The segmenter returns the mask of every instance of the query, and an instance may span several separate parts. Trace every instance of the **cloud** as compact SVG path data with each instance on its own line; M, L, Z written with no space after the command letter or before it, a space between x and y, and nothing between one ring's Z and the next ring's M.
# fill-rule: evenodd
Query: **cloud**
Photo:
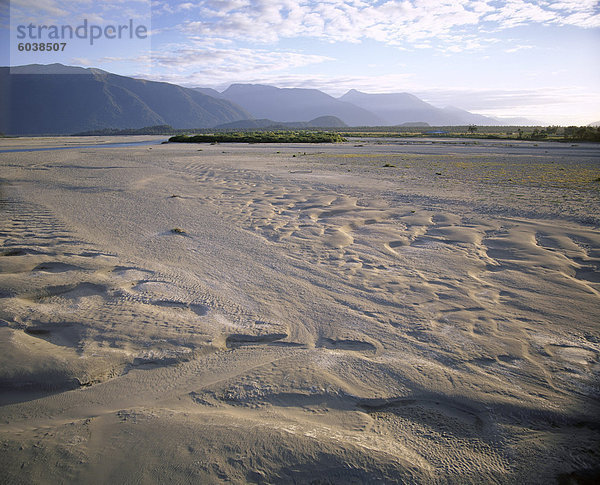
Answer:
M540 5L520 0L510 0L505 2L496 12L490 13L483 18L487 22L492 22L496 23L498 28L504 29L532 23L547 23L557 20L557 12L545 9Z
M187 85L204 86L236 80L246 82L251 78L280 73L285 70L303 67L333 60L329 57L321 55L304 54L292 51L242 48L200 47L188 44L171 44L165 46L159 51L128 57L105 56L95 60L98 65L109 65L117 63L133 66L143 66L144 74L148 72L153 73L152 79Z
M535 47L532 45L518 45L509 49L505 49L505 51L503 52L510 53L514 53L523 50L527 50L532 49Z
M332 59L326 56L305 54L288 51L275 51L245 48L229 49L203 48L199 49L192 46L182 45L163 53L155 53L152 60L156 65L164 67L175 67L180 66L186 69L196 66L206 66L208 63L213 66L229 66L238 65L247 68L251 66L263 66L268 65L270 69L275 68L293 68L323 62Z
M185 23L180 27L186 32L194 35L258 43L274 43L282 39L306 37L332 42L359 42L366 39L382 42L393 46L426 45L434 39L442 42L433 44L443 50L460 51L461 43L475 28L485 26L492 32L530 24L576 25L585 28L600 26L600 17L597 2L589 0L578 2L571 0L535 2L520 0L508 0L501 2L490 0L468 0L461 2L453 0L388 0L376 4L359 0L294 1L290 0L200 0L193 3L198 17ZM476 45L471 39L471 44L463 47L467 50L482 48L484 44ZM454 36L455 42L447 43Z
M101 2L95 2L91 0L10 0L10 9L11 23L32 23L45 25L69 22L74 23L87 18L89 22L100 23L119 23L130 18L137 19L151 19L151 4L149 0L105 0Z
M395 92L402 91L401 86L405 85L412 74L403 74L388 76L384 79L374 76L330 76L319 74L310 74L302 75L298 74L276 73L268 71L261 72L257 71L249 75L245 73L239 73L238 77L232 76L225 81L218 73L211 77L207 76L207 72L172 74L153 74L146 78L158 81L164 81L191 87L212 87L220 91L237 82L255 84L262 84L271 85L283 88L295 88L318 89L333 96L341 96L352 88L367 92Z
M215 37L232 38L256 42L275 42L283 38L310 37L332 42L358 42L364 39L371 39L398 45L421 40L445 32L457 25L472 25L477 23L480 14L473 10L467 10L457 2L416 0L414 4L406 1L388 1L378 6L359 1L330 0L325 2L296 2L285 0L274 2L266 0L198 2L201 20L186 23L184 27L188 32Z
M10 0L11 15L19 13L23 14L27 13L39 15L49 15L53 17L62 17L68 15L69 11L64 8L64 6L59 6L59 3L54 0Z
M90 59L88 58L79 57L75 58L71 58L69 62L69 65L85 67L93 67L95 66L94 62Z

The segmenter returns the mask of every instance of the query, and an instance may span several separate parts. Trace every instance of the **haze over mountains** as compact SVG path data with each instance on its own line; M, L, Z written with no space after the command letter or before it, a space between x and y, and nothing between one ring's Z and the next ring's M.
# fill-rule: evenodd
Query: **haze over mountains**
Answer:
M395 125L413 122L425 122L431 125L436 125L440 126L447 125L478 124L486 125L498 124L498 121L488 117L471 113L467 111L452 107L442 109L437 108L413 95L406 93L374 94L368 94L352 89L339 99L356 105L372 112L384 120L386 125Z
M352 89L338 99L316 89L285 88L256 84L234 84L221 93L211 88L187 88L172 84L125 77L93 68L88 69L57 64L47 65L33 65L0 69L0 133L21 135L48 134L65 134L109 128L139 128L155 125L169 125L175 128L224 128L237 129L262 128L270 126L295 127L389 126L411 123L427 123L433 126L477 124L482 125L502 125L501 121L452 107L438 108L408 93L368 94Z
M241 106L257 118L266 118L278 121L288 122L309 120L322 116L336 116L350 126L374 126L386 124L384 120L375 114L353 104L335 98L316 89L282 88L257 84L234 84L222 93L224 98Z

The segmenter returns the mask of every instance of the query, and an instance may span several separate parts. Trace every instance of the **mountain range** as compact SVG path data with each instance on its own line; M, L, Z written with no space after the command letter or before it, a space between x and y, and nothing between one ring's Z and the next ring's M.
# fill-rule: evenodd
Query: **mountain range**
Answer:
M223 123L252 118L250 113L226 100L206 95L195 90L167 83L149 81L116 75L97 69L87 69L58 65L32 65L16 68L0 67L0 132L7 134L29 135L40 134L69 134L77 132L107 128L138 128L155 125L170 125L175 128L208 128Z
M155 125L169 125L175 128L204 129L208 128L245 129L278 126L292 128L309 127L380 126L426 123L432 126L469 125L501 125L501 121L452 107L438 108L408 93L368 94L353 89L337 98L316 89L284 88L258 84L233 84L222 92L209 88L188 88L168 83L151 81L117 75L98 69L58 65L33 65L0 68L0 133L20 135L49 134L68 134L91 130L137 128Z
M356 105L333 97L316 89L282 88L257 84L234 84L221 93L224 98L235 103L248 111L256 118L266 118L279 121L288 122L313 119L324 115L337 117L350 126L376 126L386 124L384 120L373 113Z
M299 129L322 128L343 128L349 126L337 117L333 116L321 116L306 122L282 122L269 119L252 119L230 122L215 126L214 128L220 130L249 130L253 129L257 130L266 129L274 130L281 129Z

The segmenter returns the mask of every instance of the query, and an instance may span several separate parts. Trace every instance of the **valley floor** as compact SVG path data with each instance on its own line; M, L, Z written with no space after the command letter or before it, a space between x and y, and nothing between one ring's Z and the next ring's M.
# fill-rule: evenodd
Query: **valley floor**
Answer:
M599 145L370 139L332 145L159 144L124 147L83 147L66 150L0 153L0 482L10 483L554 483L600 476L600 181ZM71 139L0 139L1 149L58 146Z

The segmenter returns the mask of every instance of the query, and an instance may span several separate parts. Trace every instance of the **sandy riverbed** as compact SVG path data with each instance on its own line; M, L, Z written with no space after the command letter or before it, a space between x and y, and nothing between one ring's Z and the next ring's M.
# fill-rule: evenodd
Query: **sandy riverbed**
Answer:
M0 480L4 483L490 483L550 483L600 474L600 231L600 151L599 146L494 142L368 140L337 145L165 145L0 153L0 447ZM0 149L59 146L66 140L0 140Z

